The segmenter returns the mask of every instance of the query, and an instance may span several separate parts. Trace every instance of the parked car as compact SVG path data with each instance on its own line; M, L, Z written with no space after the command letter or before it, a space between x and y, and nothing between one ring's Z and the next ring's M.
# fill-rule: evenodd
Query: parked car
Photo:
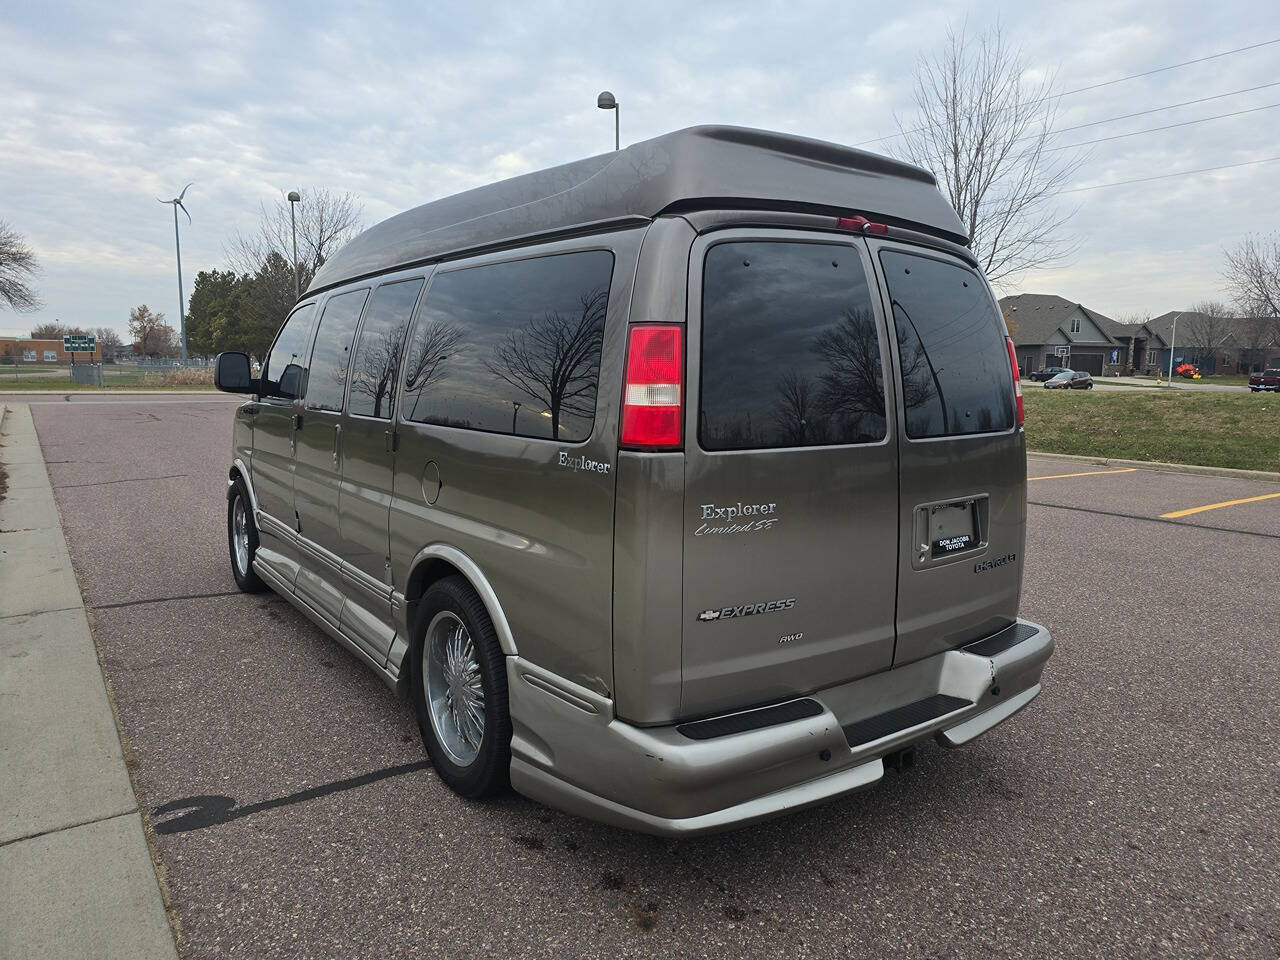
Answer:
M923 169L834 144L736 127L698 127L428 204L372 227L326 261L278 333L257 379L245 353L219 354L215 380L221 390L251 395L234 416L227 513L231 573L245 592L273 588L413 703L425 747L444 783L470 798L506 789L612 824L674 837L743 825L873 785L891 758L929 736L956 747L1011 717L1036 696L1053 643L1048 630L1017 616L1025 550L1026 447L1018 364L995 298L963 240L964 228Z
M1093 389L1093 378L1088 372L1080 371L1065 370L1044 383L1045 389Z
M1252 374L1249 379L1249 389L1253 392L1271 391L1280 392L1280 369L1266 369L1260 373Z
M1029 374L1029 379L1039 382L1044 382L1064 372L1070 372L1067 367L1047 367Z

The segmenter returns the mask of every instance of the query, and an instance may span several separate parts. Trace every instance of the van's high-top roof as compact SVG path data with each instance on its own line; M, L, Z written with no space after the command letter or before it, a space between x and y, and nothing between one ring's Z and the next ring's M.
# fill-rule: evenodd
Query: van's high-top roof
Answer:
M370 275L523 238L651 219L664 213L710 208L789 209L811 212L856 213L942 234L954 243L967 243L964 227L936 186L933 176L922 169L879 155L815 139L733 126L697 126L666 134L623 149L498 182L426 204L385 220L357 236L319 269L307 293Z

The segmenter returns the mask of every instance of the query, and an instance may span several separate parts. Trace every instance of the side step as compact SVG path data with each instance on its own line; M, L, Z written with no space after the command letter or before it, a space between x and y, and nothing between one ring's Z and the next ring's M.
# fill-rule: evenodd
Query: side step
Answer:
M945 715L973 705L971 701L943 694L937 694L843 726L847 742L851 748L857 747L891 735L903 730L934 720Z

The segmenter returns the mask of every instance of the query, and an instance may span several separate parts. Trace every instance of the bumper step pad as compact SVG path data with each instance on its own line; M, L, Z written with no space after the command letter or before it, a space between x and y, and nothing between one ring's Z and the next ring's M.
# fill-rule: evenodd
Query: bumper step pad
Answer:
M934 720L947 714L973 705L971 701L943 694L937 694L843 726L847 742L852 749L912 727Z
M965 652L986 657L991 657L1003 652L1024 641L1034 636L1039 632L1035 626L1027 623L1015 623L997 633L962 648Z
M811 699L800 699L765 708L677 725L676 729L681 735L694 740L707 740L729 735L736 734L820 715L823 711L822 705Z

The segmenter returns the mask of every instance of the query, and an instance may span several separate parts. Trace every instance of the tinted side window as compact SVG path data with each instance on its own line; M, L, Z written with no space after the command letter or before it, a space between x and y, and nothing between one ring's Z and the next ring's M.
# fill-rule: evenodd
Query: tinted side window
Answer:
M413 308L424 281L417 279L381 285L376 291L358 336L350 374L351 385L348 403L348 413L383 418L390 418L394 391L397 381L405 333L411 319Z
M368 290L358 290L332 297L328 300L322 313L313 351L306 389L305 399L307 408L335 411L342 409L350 349L362 308L368 294Z
M264 385L263 396L280 396L295 400L300 394L306 370L305 360L302 355L306 347L314 304L308 304L297 309L286 319L264 363L261 375Z
M1007 430L1013 426L1012 387L1007 348L1003 340L1001 321L979 276L968 268L922 256L884 250L880 256L892 300L904 394L907 434L911 439Z
M531 437L576 442L589 438L594 420L600 358L613 259L608 251L586 251L469 268L436 275L419 310L405 362L404 417L409 420Z
M857 252L848 245L773 241L721 243L708 250L704 263L699 436L704 449L715 450L863 443L886 437L886 417L879 335L866 276Z

